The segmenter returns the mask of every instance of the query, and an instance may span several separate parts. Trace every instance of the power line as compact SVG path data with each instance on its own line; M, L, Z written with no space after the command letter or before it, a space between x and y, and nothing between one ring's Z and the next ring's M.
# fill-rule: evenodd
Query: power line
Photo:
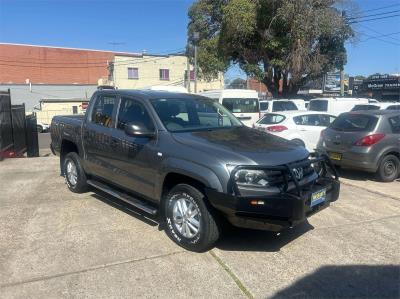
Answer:
M369 35L365 33L362 33L362 34L367 36L371 38L369 39L375 39L389 44L397 46L400 46L400 44L398 43L397 43L383 39L379 38L381 37ZM360 41L362 42L366 41L364 40L365 41Z
M359 23L364 22L378 20L382 19L386 19L394 17L396 17L400 16L400 14L396 14L396 15L387 16L378 18L374 18L365 20L353 21L349 22L349 24Z
M382 34L382 33L372 28L367 26L364 24L359 24L359 26L368 30L377 34L383 35ZM389 37L389 38L395 41L400 41L400 39L390 36Z
M400 6L400 3L396 3L396 4L386 6L375 8L374 9L364 10L364 12L375 11L384 9L388 8L397 7L395 6Z
M387 34L383 34L376 36L371 36L368 38L364 40L359 41L361 42L364 42L369 40L372 39L376 39L382 37L386 37L394 35L400 34L400 30L399 32L396 32Z
M369 18L375 16L385 15L395 13L400 12L400 10L396 10L392 11L380 13L368 15L356 17L352 17L346 18L349 20L354 20L358 19Z

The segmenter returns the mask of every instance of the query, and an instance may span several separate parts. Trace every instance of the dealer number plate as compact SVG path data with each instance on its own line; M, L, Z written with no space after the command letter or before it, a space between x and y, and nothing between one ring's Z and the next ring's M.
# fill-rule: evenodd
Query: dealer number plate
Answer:
M340 161L342 158L342 154L340 153L336 153L333 152L329 153L329 155L330 159Z
M316 205L325 201L326 199L326 189L322 189L318 191L311 194L311 202L310 206L312 207Z

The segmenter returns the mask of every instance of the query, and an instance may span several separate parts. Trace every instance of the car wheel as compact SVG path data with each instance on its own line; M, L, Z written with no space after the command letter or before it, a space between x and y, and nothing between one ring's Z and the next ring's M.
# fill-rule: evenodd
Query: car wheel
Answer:
M219 228L216 221L216 217L211 211L211 209L204 200L204 194L194 187L186 184L179 184L172 189L167 196L164 202L164 213L166 225L165 229L168 236L176 243L180 246L186 249L197 252L202 252L212 247L219 237Z
M400 170L400 163L399 158L393 155L386 155L382 160L377 171L377 176L380 181L385 182L390 182L394 180L399 176Z
M66 183L70 191L77 193L81 193L86 192L88 188L86 175L81 165L80 160L78 154L74 152L69 152L66 156L64 160L64 164L63 171Z
M293 139L292 142L293 142L297 145L304 147L305 147L305 143L300 139Z
M37 131L38 133L42 133L43 131L43 127L41 125L37 125Z

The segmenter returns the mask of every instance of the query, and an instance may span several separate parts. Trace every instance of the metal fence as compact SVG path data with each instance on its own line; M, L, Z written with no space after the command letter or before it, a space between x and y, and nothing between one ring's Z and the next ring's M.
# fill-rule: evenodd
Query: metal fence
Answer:
M9 155L13 149L12 121L11 110L11 103L10 90L6 91L0 91L0 160Z
M27 153L28 157L40 156L39 155L36 115L30 115L26 116L25 111L25 105L11 105L11 97L9 89L8 91L0 91L0 160L9 157L20 157Z

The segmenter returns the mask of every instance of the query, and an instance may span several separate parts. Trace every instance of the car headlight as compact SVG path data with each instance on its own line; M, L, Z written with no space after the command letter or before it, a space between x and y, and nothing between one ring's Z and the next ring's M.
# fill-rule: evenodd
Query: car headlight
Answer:
M240 169L235 173L234 178L234 179L237 184L251 186L267 186L268 184L268 176L266 172L261 170Z

